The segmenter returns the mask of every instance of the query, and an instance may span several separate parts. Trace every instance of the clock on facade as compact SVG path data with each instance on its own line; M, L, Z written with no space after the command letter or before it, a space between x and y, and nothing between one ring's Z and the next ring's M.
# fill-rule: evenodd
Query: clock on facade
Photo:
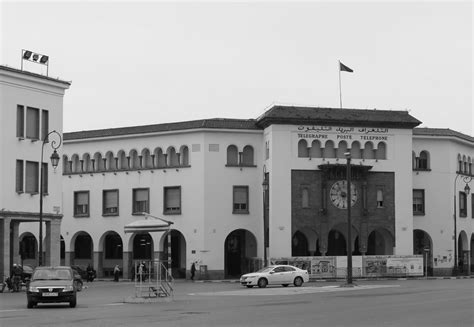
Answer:
M342 180L334 183L330 190L330 200L334 206L340 209L347 209L347 180ZM358 198L358 194L355 185L351 182L351 208L355 204Z

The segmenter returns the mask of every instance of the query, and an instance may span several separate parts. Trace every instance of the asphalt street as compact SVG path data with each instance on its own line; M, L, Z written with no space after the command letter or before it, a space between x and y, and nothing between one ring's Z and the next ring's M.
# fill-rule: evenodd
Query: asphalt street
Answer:
M307 283L302 287L268 287L264 289L253 288L249 289L241 287L238 283L177 281L174 285L175 290L173 299L152 303L124 303L135 293L134 284L130 282L120 282L102 281L84 284L88 287L78 294L78 303L76 308L71 308L66 304L42 304L32 309L26 309L26 293L0 293L0 326L173 326L474 326L473 309L473 279L450 279L446 280L410 280L356 281L357 286L352 288L340 287L345 282L315 282Z

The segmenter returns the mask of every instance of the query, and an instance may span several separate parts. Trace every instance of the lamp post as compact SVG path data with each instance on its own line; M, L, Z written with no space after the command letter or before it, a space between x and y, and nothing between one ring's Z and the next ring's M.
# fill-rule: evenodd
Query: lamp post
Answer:
M346 199L347 203L347 220L348 226L347 235L348 239L347 252L347 280L346 284L349 286L352 286L352 244L351 229L352 225L351 220L351 207L352 203L351 198L351 156L350 152L346 152L345 154L347 161L346 173L347 183L347 195Z
M454 211L453 215L454 225L454 264L453 275L457 275L459 270L458 263L458 258L457 237L457 223L456 202L456 184L457 180L460 175L458 174L457 173L454 182ZM464 190L466 194L466 196L469 195L470 191L469 183L472 181L473 177L471 176L463 176L462 178L465 185Z
M264 261L262 265L267 266L267 227L268 205L268 192L269 188L268 175L264 165L264 179L262 183L263 193L263 239Z
M60 134L55 130L53 130L46 135L42 141L41 155L40 166L40 196L39 219L39 249L38 266L43 266L43 250L42 246L43 236L43 173L44 175L43 168L43 159L44 145L49 142L48 137L52 134L56 134L59 140L59 143L54 140L51 141L51 146L54 151L53 152L50 158L51 159L51 163L54 169L58 166L60 158L56 150L60 147L62 143L62 139Z

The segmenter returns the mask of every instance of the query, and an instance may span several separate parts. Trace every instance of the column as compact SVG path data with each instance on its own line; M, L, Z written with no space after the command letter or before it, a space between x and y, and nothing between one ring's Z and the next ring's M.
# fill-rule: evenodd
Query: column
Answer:
M13 220L11 223L12 230L11 239L12 255L13 263L21 264L21 258L19 252L19 226L20 222Z
M103 272L101 271L100 262L100 256L101 252L94 251L93 254L93 264L92 262L93 267L96 271L96 275L97 279L100 275L102 278Z
M3 281L3 278L10 276L10 264L11 260L10 255L10 230L11 218L3 218L0 222L0 230L2 242L0 245L2 254L2 258L0 258L0 281Z
M131 252L125 252L124 250L123 254L122 265L122 271L123 275L122 278L125 279L131 279L132 277L132 272L131 270L133 269L130 264L131 262Z
M45 252L45 261L46 265L56 266L60 265L60 233L61 219L54 219L50 221L46 221L46 225L45 246L44 250Z

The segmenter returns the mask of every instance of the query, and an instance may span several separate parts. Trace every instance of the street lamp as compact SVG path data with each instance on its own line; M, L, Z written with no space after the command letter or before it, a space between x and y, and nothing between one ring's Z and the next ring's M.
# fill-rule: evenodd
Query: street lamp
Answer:
M348 239L347 252L347 280L346 284L349 286L352 286L352 244L351 229L352 225L351 220L351 207L352 203L351 198L351 156L350 152L343 153L345 154L347 161L346 167L347 189L347 195L346 199L347 203L347 221L348 225L347 234Z
M459 267L458 266L458 258L457 237L457 223L456 202L456 186L457 178L462 175L456 174L456 176L454 182L454 211L453 215L454 225L454 264L453 275L457 275ZM466 184L464 188L465 194L466 192L466 196L469 195L470 191L469 183L472 181L473 177L471 176L463 176L462 178L464 183Z
M55 130L53 130L46 135L42 141L41 157L40 164L40 196L39 219L39 254L38 265L41 266L43 265L43 250L42 246L43 234L43 173L44 175L43 168L43 159L44 145L49 142L48 137L52 134L56 134L59 140L59 143L54 140L51 141L51 146L54 151L50 157L53 168L56 169L59 163L60 158L56 150L60 147L62 143L62 139L60 134Z
M264 179L262 183L263 193L263 238L264 260L263 265L264 263L264 267L267 266L267 247L268 243L267 238L267 227L268 199L268 193L269 187L268 174L267 174L265 166L264 167Z

